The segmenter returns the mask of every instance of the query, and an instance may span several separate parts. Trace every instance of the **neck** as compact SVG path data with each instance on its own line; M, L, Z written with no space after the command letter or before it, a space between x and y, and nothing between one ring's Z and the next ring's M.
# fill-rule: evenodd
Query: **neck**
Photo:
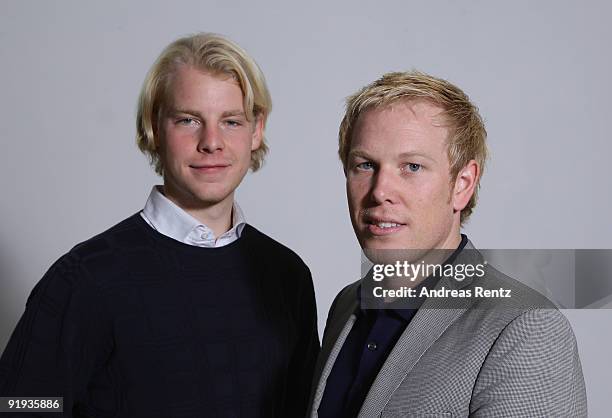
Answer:
M232 216L234 199L233 193L226 198L219 202L209 204L191 199L182 199L170 192L170 190L164 186L162 190L163 194L170 200L201 223L211 229L216 238L231 229L232 225Z
M232 219L233 199L221 207L217 205L205 208L189 208L183 209L200 222L205 225L213 231L215 237L218 237L232 228Z
M450 235L449 236L441 246L440 248L442 249L451 250L453 251L457 249L461 242L461 235L459 230L455 230L457 231Z
M449 234L444 241L439 244L439 249L445 249L453 251L457 249L461 242L460 219L460 212L456 212L454 215Z

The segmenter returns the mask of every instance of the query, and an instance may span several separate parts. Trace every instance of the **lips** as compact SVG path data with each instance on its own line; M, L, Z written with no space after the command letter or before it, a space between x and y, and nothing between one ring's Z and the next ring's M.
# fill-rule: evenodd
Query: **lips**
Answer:
M188 167L202 173L213 173L222 171L231 165L227 163L222 162L218 163L193 164Z
M366 225L368 230L372 235L379 236L387 235L392 234L400 230L406 226L405 224L397 220L392 218L380 217L369 216L363 220Z

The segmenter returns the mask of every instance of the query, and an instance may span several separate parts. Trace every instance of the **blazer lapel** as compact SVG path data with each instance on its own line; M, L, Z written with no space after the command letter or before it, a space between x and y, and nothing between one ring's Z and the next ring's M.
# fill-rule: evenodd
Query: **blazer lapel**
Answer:
M324 336L322 348L315 373L319 378L315 380L316 387L311 404L311 417L317 417L317 411L324 393L327 379L332 369L338 355L356 319L356 315L354 313L358 306L357 297L355 293L357 286L350 288L348 298L342 298L341 301L329 322L329 331L327 328Z
M377 376L368 393L360 412L359 417L368 418L379 416L392 395L420 358L427 350L456 319L463 313L466 309L427 309L424 304L411 321L391 352Z
M359 418L365 418L378 417L395 391L421 357L454 321L455 321L469 308L470 302L459 308L439 308L439 302L429 297L415 315L402 334L380 370L367 395L359 414ZM465 263L475 263L482 259L480 254L476 251L470 241L452 264ZM461 282L442 277L437 284L436 289L443 287L454 289L460 289L470 284L471 280L467 279Z

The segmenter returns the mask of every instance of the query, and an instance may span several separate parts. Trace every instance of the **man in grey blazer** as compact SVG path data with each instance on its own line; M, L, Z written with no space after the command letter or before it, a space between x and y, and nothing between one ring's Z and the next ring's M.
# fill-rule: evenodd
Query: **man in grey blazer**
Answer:
M418 251L410 260L438 260L440 269L434 274L417 274L403 286L388 286L378 305L368 305L370 298L381 297L381 286L371 286L372 269L360 280L344 288L335 299L330 310L314 378L309 417L325 417L524 416L587 416L586 393L575 338L567 319L543 296L489 266L460 229L475 207L478 187L487 153L485 128L478 111L464 92L447 81L416 72L387 74L349 97L339 136L339 154L344 168L351 221L361 247L376 268L377 260L385 260L387 250ZM425 289L448 292L446 299L429 296L406 298L398 291L419 292ZM441 274L442 268L456 269L470 264L478 272L470 277ZM411 299L411 305L401 305L403 299ZM399 269L389 277L398 278Z

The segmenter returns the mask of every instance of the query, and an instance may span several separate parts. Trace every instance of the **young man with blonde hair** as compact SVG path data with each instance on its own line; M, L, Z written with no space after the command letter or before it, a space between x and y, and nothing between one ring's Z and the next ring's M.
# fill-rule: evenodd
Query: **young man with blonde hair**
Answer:
M449 82L418 72L386 74L349 98L339 134L339 153L345 173L350 218L359 243L372 265L362 279L344 288L334 300L327 319L321 352L315 372L310 414L311 418L440 416L586 416L585 388L575 338L567 320L546 298L489 266L460 229L475 207L478 187L487 155L485 127L478 111L464 92ZM440 270L416 274L407 280L401 265L425 266L424 260ZM373 275L390 267L387 279ZM472 276L463 275L471 265Z
M272 102L262 73L251 57L235 43L217 34L199 34L176 40L164 50L147 75L140 96L137 119L137 144L163 179L163 186L154 187L142 211L74 248L55 263L33 290L24 313L0 361L0 395L5 396L63 396L64 416L85 417L295 417L305 415L314 362L319 349L313 286L309 269L295 253L247 224L233 194L250 167L254 171L261 167L267 148L263 132Z

